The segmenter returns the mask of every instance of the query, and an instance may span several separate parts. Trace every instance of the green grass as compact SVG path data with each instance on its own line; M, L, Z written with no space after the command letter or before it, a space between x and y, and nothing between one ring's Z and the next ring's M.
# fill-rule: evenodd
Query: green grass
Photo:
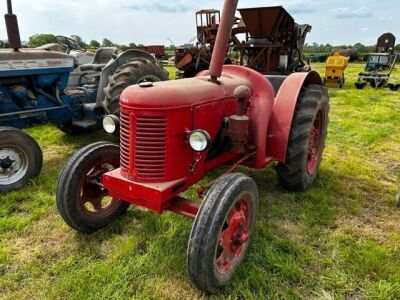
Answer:
M346 86L344 90L330 89L331 112L327 146L318 181L309 191L302 193L289 193L279 187L273 166L263 171L240 170L255 179L259 187L261 198L257 224L247 258L223 293L215 299L246 299L400 299L400 211L395 206L394 197L399 186L400 162L400 94L386 89L357 91L352 85L362 65L351 64L346 72ZM132 207L127 214L108 227L93 235L82 235L69 228L58 215L55 204L55 192L58 174L70 155L86 143L110 139L101 133L79 137L68 136L50 125L34 127L26 131L38 140L44 151L45 160L42 175L23 190L0 196L0 298L9 299L127 299L151 299L155 298L178 299L191 299L204 297L190 282L186 274L186 247L192 221L170 213L159 215ZM315 65L316 69L323 71L323 65ZM216 176L222 170L216 170L211 177Z

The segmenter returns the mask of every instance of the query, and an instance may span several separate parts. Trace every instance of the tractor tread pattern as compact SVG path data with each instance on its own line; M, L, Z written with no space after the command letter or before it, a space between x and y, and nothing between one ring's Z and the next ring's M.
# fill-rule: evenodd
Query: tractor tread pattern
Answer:
M119 98L123 90L129 86L136 84L145 76L154 76L160 81L168 80L168 74L162 67L162 66L155 61L140 58L129 61L119 67L114 74L110 76L108 85L104 89L105 98L103 102L103 106L108 113L113 114L119 114Z
M309 85L302 88L297 102L291 127L286 155L286 159L285 163L278 163L276 169L280 185L289 190L298 191L306 190L310 184L314 181L317 175L318 167L314 174L308 174L307 169L308 142L312 127L316 114L321 106L325 106L326 121L324 131L324 136L321 147L321 155L325 146L325 139L327 134L327 130L329 107L329 103L327 91L325 87L317 85Z

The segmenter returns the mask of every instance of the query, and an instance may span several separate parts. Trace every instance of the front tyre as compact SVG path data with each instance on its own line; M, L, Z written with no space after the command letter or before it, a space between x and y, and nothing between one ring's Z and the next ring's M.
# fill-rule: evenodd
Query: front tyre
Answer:
M289 137L285 163L279 163L276 169L281 186L287 189L297 191L304 191L315 181L322 158L323 151L325 147L325 141L327 134L329 103L328 94L326 88L318 85L310 85L303 88L297 102Z
M56 197L57 207L60 214L64 220L69 226L82 233L90 233L98 230L104 227L110 223L117 217L123 214L129 208L129 203L109 196L106 189L101 184L101 175L119 167L120 161L120 157L119 146L105 142L99 142L86 146L73 155L67 163L59 177Z
M30 179L39 175L41 171L43 162L43 155L39 145L33 138L20 130L8 127L0 127L0 192L7 192L21 188L28 184Z
M250 238L254 227L258 205L258 191L255 183L251 178L239 173L234 173L222 177L208 192L204 200L193 224L188 245L187 260L188 274L192 281L199 289L208 293L218 293L221 288L228 282L237 268L242 262L249 244Z

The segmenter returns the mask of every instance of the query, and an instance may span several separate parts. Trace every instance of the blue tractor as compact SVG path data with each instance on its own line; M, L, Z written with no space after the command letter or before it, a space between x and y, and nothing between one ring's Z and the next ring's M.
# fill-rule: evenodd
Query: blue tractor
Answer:
M34 139L19 129L37 124L52 123L65 132L70 133L79 133L92 131L100 128L103 116L111 114L118 116L119 112L119 95L127 86L149 81L154 82L168 79L168 74L156 60L148 53L135 50L129 50L117 55L115 48L99 48L95 54L92 63L78 66L76 59L68 53L72 51L85 51L84 47L76 41L65 37L58 37L57 41L67 49L67 53L63 53L39 49L22 49L17 19L13 13L11 0L7 0L8 12L5 16L8 37L10 48L0 50L0 193L20 188L27 184L30 178L37 176L41 170L43 158L41 149ZM77 74L77 69L81 73L77 84L67 86L73 74Z

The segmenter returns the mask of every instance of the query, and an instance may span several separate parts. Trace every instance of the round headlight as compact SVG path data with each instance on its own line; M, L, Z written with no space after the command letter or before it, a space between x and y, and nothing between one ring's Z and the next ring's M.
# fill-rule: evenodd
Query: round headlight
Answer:
M103 127L106 132L110 134L111 134L115 133L118 129L119 125L119 118L113 115L109 115L103 118Z
M211 140L210 136L207 131L201 130L196 130L192 132L191 132L189 136L189 144L192 149L197 152L201 152L207 149L209 145Z

